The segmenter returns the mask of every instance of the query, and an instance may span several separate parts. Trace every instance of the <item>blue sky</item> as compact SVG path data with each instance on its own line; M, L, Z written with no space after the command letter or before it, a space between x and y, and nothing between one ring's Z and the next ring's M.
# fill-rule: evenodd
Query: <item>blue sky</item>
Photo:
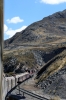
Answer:
M15 33L20 31L24 29L31 24L44 18L45 17L50 15L56 12L61 11L65 9L66 9L66 0L4 0L4 40L9 38L13 36Z

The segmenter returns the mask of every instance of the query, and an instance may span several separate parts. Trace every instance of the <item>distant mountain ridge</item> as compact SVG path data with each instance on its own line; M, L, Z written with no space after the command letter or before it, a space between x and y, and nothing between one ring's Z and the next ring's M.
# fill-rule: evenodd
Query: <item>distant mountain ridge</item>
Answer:
M12 37L11 38L4 41L4 47L6 48L10 46L16 45L20 45L29 44L36 45L40 44L40 45L47 42L47 43L52 42L59 40L61 40L61 38L64 40L66 35L66 10L62 10L64 11L57 12L49 16L44 18L41 20L37 22L35 22L30 25L24 30L20 32L18 32ZM64 42L66 41L62 41Z

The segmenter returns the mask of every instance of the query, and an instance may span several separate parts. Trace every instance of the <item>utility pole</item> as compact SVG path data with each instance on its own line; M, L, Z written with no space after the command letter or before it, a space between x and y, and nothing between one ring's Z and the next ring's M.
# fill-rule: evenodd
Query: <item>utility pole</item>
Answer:
M3 42L3 0L0 0L0 100L3 100L3 96L1 95L3 95L2 91L2 87L3 75L3 64L2 63L3 59L2 55L3 57L3 51L2 53L3 47L2 49L3 45L2 46Z

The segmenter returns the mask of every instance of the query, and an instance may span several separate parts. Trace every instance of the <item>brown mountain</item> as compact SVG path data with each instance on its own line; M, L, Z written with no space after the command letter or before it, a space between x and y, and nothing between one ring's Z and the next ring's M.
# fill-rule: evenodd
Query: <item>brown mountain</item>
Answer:
M4 45L5 49L3 53L3 59L4 73L8 76L12 75L14 73L21 73L26 71L26 67L30 72L31 69L35 69L36 70L36 74L35 81L37 86L43 89L44 93L56 96L58 96L63 99L66 100L66 45L65 47L66 43L66 10L63 10L65 11L54 13L54 14L44 18L40 21L34 23L29 26L24 30L20 32L17 32L13 37L9 39L4 41ZM16 66L21 65L18 67ZM55 100L57 100L56 98Z
M30 25L24 30L20 32L18 32L12 37L4 41L4 46L5 48L10 47L17 47L17 45L23 46L24 45L33 45L31 46L35 45L34 46L38 45L41 46L45 46L47 44L48 46L50 42L52 45L53 45L57 43L65 43L66 41L66 10L58 12L57 12L49 16L44 18L41 20Z

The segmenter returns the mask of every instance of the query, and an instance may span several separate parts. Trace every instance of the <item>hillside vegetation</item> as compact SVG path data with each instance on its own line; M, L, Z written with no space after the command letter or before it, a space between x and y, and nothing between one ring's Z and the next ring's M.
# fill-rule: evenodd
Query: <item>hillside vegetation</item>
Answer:
M35 85L43 89L44 93L50 94L51 95L60 96L60 98L64 98L66 100L66 10L64 10L55 13L49 16L48 16L37 22L35 22L30 25L24 30L20 32L14 33L16 34L12 37L4 41L3 59L3 69L5 74L7 75L11 75L15 73L15 74L20 73L22 73L26 71L35 70L36 74L36 76L34 80Z
M65 50L60 54L59 54L52 59L47 63L46 64L46 65L42 67L40 71L37 73L37 77L35 78L37 78L37 82L40 82L44 80L54 73L59 71L61 69L66 65L66 50Z
M44 18L41 20L37 22L35 22L30 25L24 30L20 32L14 33L16 34L12 37L4 41L4 49L8 49L12 50L10 49L23 48L24 46L26 47L28 46L39 47L37 46L41 47L39 46L44 47L49 47L55 45L57 45L62 44L60 45L66 44L66 10L61 11L60 13L60 11L53 14L49 16Z

